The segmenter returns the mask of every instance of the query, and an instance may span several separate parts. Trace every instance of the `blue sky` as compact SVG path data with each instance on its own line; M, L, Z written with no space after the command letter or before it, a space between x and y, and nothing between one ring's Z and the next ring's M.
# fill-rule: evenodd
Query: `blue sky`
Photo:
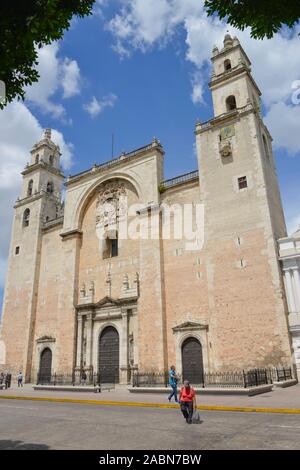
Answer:
M41 77L39 83L27 90L25 103L13 103L0 113L0 213L2 229L0 243L0 306L6 269L6 264L14 202L19 193L22 182L20 172L28 160L31 147L41 136L44 127L55 128L54 139L61 145L65 174L75 174L93 165L111 158L111 140L114 133L115 148L114 155L146 145L155 135L165 147L165 178L197 169L194 145L194 126L197 118L204 122L213 116L211 97L207 84L209 79L211 50L215 42L220 48L227 27L232 35L238 36L252 62L252 72L262 92L265 121L274 139L277 169L288 227L292 232L300 222L300 197L299 186L300 164L300 139L299 135L300 107L299 100L292 100L293 90L300 79L300 39L297 35L299 29L288 32L283 31L272 40L256 41L251 39L248 31L239 32L214 19L207 19L199 0L97 0L93 17L73 21L71 28L59 43L48 46L41 51L39 69Z

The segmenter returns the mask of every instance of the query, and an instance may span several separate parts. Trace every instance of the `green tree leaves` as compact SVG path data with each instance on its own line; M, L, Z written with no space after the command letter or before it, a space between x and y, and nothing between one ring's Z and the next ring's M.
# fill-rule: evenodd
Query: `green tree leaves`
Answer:
M83 17L92 13L92 8L95 0L28 0L20 2L16 0L2 0L0 4L0 79L6 84L6 103L0 103L0 109L15 98L24 100L24 87L38 81L39 76L36 69L37 61L37 49L63 37L64 31L68 29L73 16Z

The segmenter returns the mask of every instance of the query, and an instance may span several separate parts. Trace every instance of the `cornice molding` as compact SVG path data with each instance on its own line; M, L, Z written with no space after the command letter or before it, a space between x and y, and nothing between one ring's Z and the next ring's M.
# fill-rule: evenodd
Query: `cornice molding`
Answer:
M60 235L64 241L65 240L71 238L79 238L81 239L83 232L81 230L77 229L73 229L61 233Z

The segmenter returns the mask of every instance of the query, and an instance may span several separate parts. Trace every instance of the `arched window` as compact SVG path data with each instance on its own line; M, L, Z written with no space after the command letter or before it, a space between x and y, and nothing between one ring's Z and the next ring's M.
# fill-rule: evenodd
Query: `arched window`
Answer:
M54 160L54 159L53 155L50 155L49 158L49 163L52 167L53 166Z
M33 180L30 180L28 184L27 195L27 196L31 196L33 191Z
M233 95L231 95L227 97L226 102L226 107L227 111L229 111L233 110L237 108L235 96Z
M53 184L50 180L47 184L47 193L49 194L53 194Z
M227 58L224 62L224 70L226 71L231 69L231 61L228 59Z
M23 226L25 227L29 226L30 213L30 209L26 208L28 209L25 209L23 216Z
M269 150L266 138L263 134L262 138L263 136L263 141L265 154L268 160L270 157Z
M35 162L36 164L39 163L39 154L37 154L35 158Z

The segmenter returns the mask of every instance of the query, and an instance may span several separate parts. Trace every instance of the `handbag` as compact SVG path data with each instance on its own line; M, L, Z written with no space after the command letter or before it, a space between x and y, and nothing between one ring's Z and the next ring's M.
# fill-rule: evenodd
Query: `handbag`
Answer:
M192 417L192 423L196 424L200 424L200 414L198 410L194 410Z

